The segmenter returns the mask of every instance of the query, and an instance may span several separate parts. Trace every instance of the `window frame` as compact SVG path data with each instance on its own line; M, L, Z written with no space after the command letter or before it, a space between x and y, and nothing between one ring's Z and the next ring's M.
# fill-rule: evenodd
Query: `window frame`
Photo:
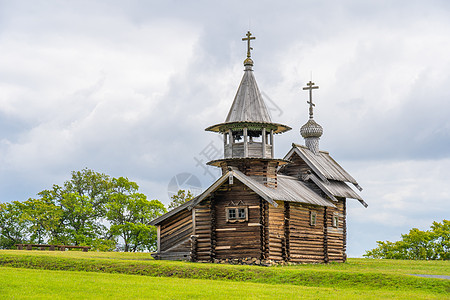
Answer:
M316 226L317 222L317 212L315 211L310 211L310 226Z
M334 214L332 218L332 226L336 228L340 227L339 226L339 216L336 214Z
M248 222L248 206L228 206L226 207L225 208L226 220L228 223L243 222ZM234 210L235 218L230 218L229 210ZM240 217L239 214L239 210L240 210L243 209L245 214L245 216L244 217Z

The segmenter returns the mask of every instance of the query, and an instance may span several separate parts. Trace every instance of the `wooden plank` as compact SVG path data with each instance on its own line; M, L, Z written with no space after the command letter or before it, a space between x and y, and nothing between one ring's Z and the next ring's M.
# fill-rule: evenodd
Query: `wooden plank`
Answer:
M223 231L236 231L236 228L216 228L215 230L220 232Z

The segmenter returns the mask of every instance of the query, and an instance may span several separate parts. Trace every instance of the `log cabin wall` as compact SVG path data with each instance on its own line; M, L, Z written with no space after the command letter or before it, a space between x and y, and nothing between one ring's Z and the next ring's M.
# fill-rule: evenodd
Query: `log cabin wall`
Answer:
M324 262L324 207L305 205L297 203L290 203L290 226L289 239L290 261L293 262L304 262L309 263ZM316 212L316 225L310 225L310 216L311 212Z
M192 220L192 216L191 211L186 209L162 222L160 226L160 251L163 252L168 250L171 252L190 252L190 243L189 239L193 232Z
M210 199L207 199L198 204L194 209L194 216L195 223L194 230L194 234L197 235L197 260L202 261L209 261L211 258L211 206L210 208L211 203Z
M341 262L345 262L346 258L346 215L345 211L346 199L344 198L338 198L339 202L334 204L338 207L336 208L327 208L327 238L328 236L327 245L327 249L329 261ZM338 222L337 227L333 227L333 219L336 215L338 218Z
M238 160L229 160L222 162L221 166L222 170L222 174L224 174L228 171L228 167L235 167L244 174L251 177L261 183L265 185L273 188L277 188L277 173L278 161L274 160L247 160L242 159Z
M246 258L250 257L259 259L262 255L261 250L261 232L260 197L237 180L231 185L225 184L215 192L213 208L215 216L215 224L212 228L212 241L214 256L213 258L221 259L232 258ZM241 221L232 222L228 222L226 216L226 208L232 206L246 206L248 209L248 221L240 222Z
M283 256L283 239L285 238L284 213L284 202L280 201L277 201L278 206L269 205L269 215L268 219L269 227L269 259L276 261L282 261L283 259L282 254Z
M300 178L304 175L306 175L308 171L311 171L311 169L295 152L290 159L291 163L284 166L283 167L281 172L286 175L295 177Z

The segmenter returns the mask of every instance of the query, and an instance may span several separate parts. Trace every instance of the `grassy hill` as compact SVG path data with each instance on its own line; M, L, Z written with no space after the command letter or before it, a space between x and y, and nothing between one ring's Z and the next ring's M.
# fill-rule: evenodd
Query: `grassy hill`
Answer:
M139 298L156 297L156 299L192 298L263 299L290 299L302 297L311 298L349 298L360 299L395 298L450 299L450 280L414 277L409 274L450 275L450 261L408 261L353 259L344 264L299 265L295 266L268 267L205 264L182 262L154 261L148 253L109 253L68 251L64 252L0 250L0 295L10 295L17 298L74 297L82 295L86 298Z

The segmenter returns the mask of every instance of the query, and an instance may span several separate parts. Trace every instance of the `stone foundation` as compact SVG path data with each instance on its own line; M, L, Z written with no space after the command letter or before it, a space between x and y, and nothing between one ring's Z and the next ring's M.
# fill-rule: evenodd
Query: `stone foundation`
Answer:
M292 265L307 264L305 263L297 263L281 261L267 260L262 260L257 258L253 258L249 257L250 258L238 258L218 259L214 259L213 263L220 264L242 265L246 265L267 266L273 266L280 265L278 266L288 265ZM203 263L211 263L211 261L198 261L196 262Z

